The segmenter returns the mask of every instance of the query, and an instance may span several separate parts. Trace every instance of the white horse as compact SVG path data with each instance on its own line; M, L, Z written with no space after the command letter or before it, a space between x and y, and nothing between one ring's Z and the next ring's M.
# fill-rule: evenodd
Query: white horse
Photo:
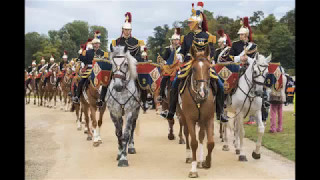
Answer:
M271 59L271 55L266 58L264 56L257 53L253 59L248 57L249 66L246 70L244 74L240 77L236 91L232 96L232 103L227 103L228 109L235 113L234 120L234 125L235 139L234 143L236 150L236 154L240 154L239 161L247 161L246 156L243 150L243 140L245 133L243 125L243 119L248 115L254 115L257 123L258 136L256 144L256 149L253 151L252 156L255 159L260 159L260 150L262 138L265 129L264 125L262 121L262 115L261 111L262 103L263 88L265 84L265 80L268 73L268 64ZM226 124L224 124L224 143L223 150L228 149L228 144Z
M128 148L128 154L135 154L134 142L133 137L137 119L139 114L140 108L140 93L136 85L135 80L137 77L136 63L137 63L136 59L133 57L127 49L127 46L118 46L111 49L112 52L110 56L110 60L112 64L112 78L109 85L105 99L105 101L110 112L110 116L115 126L116 130L116 135L118 139L118 150L119 150L117 158L119 167L124 167L128 166L127 153L127 146ZM122 116L126 115L126 123L124 134L122 130L123 126L123 121Z

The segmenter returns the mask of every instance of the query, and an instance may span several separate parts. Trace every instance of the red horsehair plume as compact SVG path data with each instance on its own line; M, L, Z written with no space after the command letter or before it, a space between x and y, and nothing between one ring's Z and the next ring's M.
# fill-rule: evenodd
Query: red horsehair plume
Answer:
M202 27L202 31L207 32L208 30L208 26L205 14L202 12L201 12L203 19L201 27Z
M147 52L147 47L144 47L144 51Z
M98 30L94 33L99 34L101 32Z
M87 42L91 42L93 39L92 38L88 38Z
M226 33L227 40L226 41L227 45L231 47L232 45L232 44L231 40L227 34Z
M249 29L249 41L252 42L253 42L252 33L251 26L250 28L248 17L244 17L243 21L243 25Z
M65 52L63 53L67 55L67 51L63 51Z
M130 12L127 12L125 15L126 18L128 15L128 22L131 23L132 21L132 17Z
M204 5L204 3L200 1L200 2L197 3L197 6L199 6L203 7Z
M192 8L194 8L194 3L192 3Z

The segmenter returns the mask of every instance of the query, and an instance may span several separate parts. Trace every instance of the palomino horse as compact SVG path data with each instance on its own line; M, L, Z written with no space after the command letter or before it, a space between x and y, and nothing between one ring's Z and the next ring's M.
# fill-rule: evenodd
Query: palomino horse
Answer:
M139 114L140 106L140 101L139 99L140 95L137 87L135 81L137 77L136 63L137 63L136 59L132 56L131 56L129 51L127 50L127 46L119 46L112 48L110 59L112 66L112 76L105 99L105 101L110 112L110 116L115 126L116 130L116 135L118 139L118 150L119 150L117 158L119 167L124 167L128 166L127 153L127 146L128 148L128 154L135 154L136 152L134 145L134 131L136 126L136 122ZM126 114L126 126L124 132L124 134L122 130L123 126L123 121L122 117Z
M61 110L63 110L62 102L63 104L64 102L64 109L66 112L70 110L71 104L71 96L70 98L69 94L71 91L72 74L72 70L69 65L68 66L67 64L65 73L60 83L62 97L63 99L63 103L61 100Z
M56 108L56 85L58 69L58 65L55 63L50 67L49 72L51 71L50 75L47 77L49 78L46 84L45 91L45 105L50 108L52 107ZM54 106L52 106L52 98L54 101Z
M85 120L86 124L85 133L87 133L87 139L88 141L92 140L92 136L93 138L93 146L95 147L99 146L102 142L102 140L100 136L100 130L101 128L103 115L106 109L105 105L102 106L104 107L99 108L99 119L97 124L96 116L96 112L98 108L96 104L97 101L100 96L100 89L101 85L94 86L88 79L84 85L83 88L82 95L80 98L81 109L83 110L85 116ZM89 121L89 111L92 123L92 129L90 128ZM92 74L93 73L92 69L90 70ZM93 130L93 135L92 133Z
M256 144L256 150L252 154L253 159L260 159L260 150L262 138L265 128L262 119L261 109L262 103L263 87L265 83L266 76L268 72L268 64L271 59L271 55L266 58L258 53L257 53L253 59L248 57L248 61L249 65L244 74L240 78L238 83L238 87L235 92L232 96L232 103L230 106L230 100L228 104L227 102L228 111L235 113L234 120L234 127L235 141L236 154L240 154L239 161L247 161L246 155L243 150L243 140L245 133L243 125L243 119L248 115L255 115L257 124L257 130L258 136ZM226 142L224 146L228 144L226 131L223 135L225 136Z
M197 168L197 158L196 154L198 146L198 142L196 138L196 123L200 128L199 135L200 147L199 164L199 168L211 168L211 154L214 147L214 120L215 104L216 98L212 92L212 88L216 88L216 83L212 84L213 87L210 86L210 72L211 64L209 58L210 50L208 46L204 49L206 50L198 52L194 44L191 48L192 63L191 70L191 74L187 77L186 82L185 89L181 95L181 114L182 118L185 122L187 130L184 131L186 136L187 154L187 161L191 157L190 153L190 149L188 141L188 135L190 134L191 138L192 158L192 167L189 173L189 178L194 178L198 177ZM203 159L203 142L205 135L205 131L207 135L207 145L208 153L204 162Z
M170 91L172 83L169 79L167 84L165 92L166 92L166 97L164 97L161 104L162 104L162 110L164 111L168 111L169 109L170 95ZM182 136L182 130L184 125L181 114L181 108L177 106L177 110L176 113L179 120L180 129L179 130L179 144L185 144L185 142ZM169 121L168 119L169 129L168 139L170 140L174 140L175 138L175 136L173 132L174 120L173 118L173 121Z

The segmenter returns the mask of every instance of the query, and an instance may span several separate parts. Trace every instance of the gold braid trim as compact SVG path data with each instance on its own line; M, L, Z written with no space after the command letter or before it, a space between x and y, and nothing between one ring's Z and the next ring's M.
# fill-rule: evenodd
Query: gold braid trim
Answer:
M140 46L144 46L145 45L144 40L138 40L138 45Z
M112 40L112 46L115 47L116 45L116 40Z
M208 42L212 42L214 45L216 42L216 36L212 35L208 33L209 34L208 41Z
M85 49L82 53L82 56L86 56L86 51Z
M184 35L181 35L180 42L182 45L184 40Z

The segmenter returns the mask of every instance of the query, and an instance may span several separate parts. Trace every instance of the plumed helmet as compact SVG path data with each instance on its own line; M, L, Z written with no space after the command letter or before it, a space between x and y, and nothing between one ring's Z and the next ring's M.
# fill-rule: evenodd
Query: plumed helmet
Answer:
M231 41L229 37L226 33L225 34L223 29L221 29L216 32L218 33L220 37L218 41L218 42L222 42L226 45L231 47L232 45Z
M242 18L239 23L243 26L239 29L238 34L247 34L250 42L253 42L252 33L252 32L251 28L249 24L249 20L248 17L244 17L242 22Z
M92 41L93 45L95 43L102 43L100 41L101 35L100 31L96 31L94 35L94 39Z
M64 55L62 57L63 59L67 59L68 58L67 53L67 51L64 51Z
M33 60L32 63L32 65L36 65L36 60Z
M170 40L174 40L175 39L180 40L180 28L175 28L175 31Z
M50 60L50 62L53 62L54 61L54 57L52 53Z
M42 57L41 62L45 62L45 60L43 56Z
M187 20L190 22L196 22L201 29L206 32L207 30L208 32L208 27L206 17L204 13L203 12L204 10L203 9L204 3L202 2L198 2L197 5L197 10L194 9L194 3L192 3L192 14L190 18Z
M130 12L128 12L125 14L125 18L126 16L125 22L122 27L124 29L132 29L131 23L132 21L132 16Z

